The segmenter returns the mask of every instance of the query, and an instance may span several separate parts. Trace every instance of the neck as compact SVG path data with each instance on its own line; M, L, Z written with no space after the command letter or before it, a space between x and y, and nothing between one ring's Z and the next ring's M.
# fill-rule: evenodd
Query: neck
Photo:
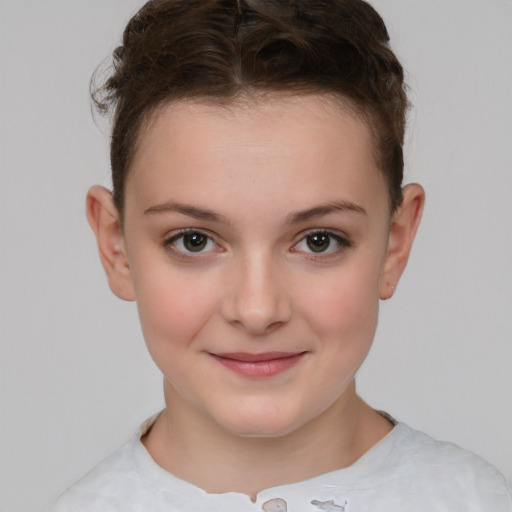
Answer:
M246 494L255 499L256 494L264 489L308 479L314 476L345 467L352 464L391 430L391 424L356 395L353 382L338 400L319 416L285 436L260 438L239 436L225 430L207 418L198 418L194 413L184 414L180 399L167 385L165 390L167 408L142 441L157 464L176 476L212 493L237 492Z

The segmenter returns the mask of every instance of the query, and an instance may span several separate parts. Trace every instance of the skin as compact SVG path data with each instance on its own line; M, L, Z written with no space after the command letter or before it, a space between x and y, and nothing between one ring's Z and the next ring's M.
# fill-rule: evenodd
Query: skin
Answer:
M163 374L166 408L143 441L155 461L166 470L211 492L239 491L254 497L261 489L301 480L351 464L392 430L391 424L357 397L353 378L368 353L376 330L379 299L390 298L404 270L424 204L424 191L417 185L406 186L402 207L391 215L386 182L373 157L372 140L367 125L340 102L320 95L273 97L257 102L239 102L224 107L183 101L161 108L143 129L127 181L123 224L107 190L94 186L89 193L86 207L112 291L122 299L137 301L143 332L150 353ZM227 353L262 354L277 353L294 356L292 365L272 375L244 375L225 365ZM200 249L194 248L182 230L191 230Z

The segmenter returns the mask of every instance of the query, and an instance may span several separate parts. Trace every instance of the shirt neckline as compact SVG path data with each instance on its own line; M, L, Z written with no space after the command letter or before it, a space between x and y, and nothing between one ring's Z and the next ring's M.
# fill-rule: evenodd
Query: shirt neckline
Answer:
M179 500L186 496L186 504L202 503L206 505L217 504L246 505L259 506L266 501L277 496L285 499L298 493L313 495L317 489L329 487L335 488L354 487L364 488L369 478L374 485L386 474L385 470L388 466L398 440L410 433L410 428L404 424L396 421L386 413L382 414L394 423L393 429L351 465L300 481L268 488L259 492L255 503L245 494L237 492L215 493L210 493L192 483L177 477L161 467L155 462L140 439L151 427L161 413L161 411L144 422L133 437L131 442L132 454L139 478L144 481L144 486L158 488L159 491L173 495L173 500Z

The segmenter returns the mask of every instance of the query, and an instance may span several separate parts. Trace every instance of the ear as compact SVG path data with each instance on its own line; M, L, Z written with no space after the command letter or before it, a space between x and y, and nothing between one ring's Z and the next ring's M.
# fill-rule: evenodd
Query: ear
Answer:
M387 251L383 267L380 284L379 297L383 300L389 299L393 294L401 275L405 268L412 246L413 241L420 222L425 200L425 194L423 188L417 184L410 184L403 188L403 202L393 216L391 222Z
M135 295L127 256L124 241L121 224L118 211L113 202L112 194L106 189L100 186L94 186L88 191L86 202L86 210L89 223L95 234L98 246L101 261L107 275L109 285L113 293L122 299L130 301L135 299Z

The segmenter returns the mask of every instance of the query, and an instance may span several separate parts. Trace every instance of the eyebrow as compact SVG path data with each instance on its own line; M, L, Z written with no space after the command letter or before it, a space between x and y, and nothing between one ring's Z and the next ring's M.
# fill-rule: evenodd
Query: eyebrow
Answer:
M366 210L357 204L347 201L338 201L316 206L289 214L286 219L286 224L297 224L321 217L337 211L346 212L353 212L365 215L367 214ZM175 212L201 220L230 224L229 220L225 217L211 210L192 205L175 202L167 202L161 204L155 205L148 208L144 211L144 214Z
M168 212L175 212L192 217L196 219L229 224L229 222L226 217L207 209L202 208L192 205L175 202L168 202L157 205L151 206L144 211L144 214L148 214Z
M337 211L346 212L352 212L367 215L366 209L354 203L347 201L336 201L321 205L320 205L304 210L291 213L287 218L286 223L289 224L296 224L315 219Z

